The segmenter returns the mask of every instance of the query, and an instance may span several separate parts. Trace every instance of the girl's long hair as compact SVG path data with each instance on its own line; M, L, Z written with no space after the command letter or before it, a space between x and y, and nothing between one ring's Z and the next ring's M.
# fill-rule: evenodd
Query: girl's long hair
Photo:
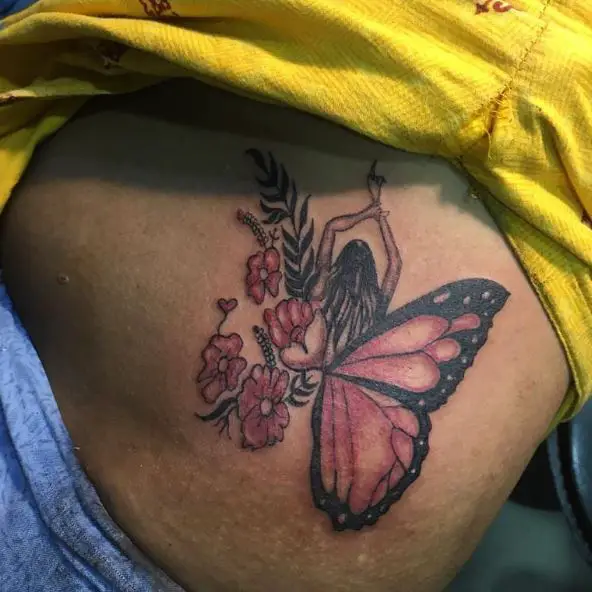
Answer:
M329 338L333 343L334 352L339 353L346 346L369 329L381 318L385 315L388 305L379 284L374 258L368 244L361 240L351 240L343 249L333 264L328 281L323 311L329 331Z

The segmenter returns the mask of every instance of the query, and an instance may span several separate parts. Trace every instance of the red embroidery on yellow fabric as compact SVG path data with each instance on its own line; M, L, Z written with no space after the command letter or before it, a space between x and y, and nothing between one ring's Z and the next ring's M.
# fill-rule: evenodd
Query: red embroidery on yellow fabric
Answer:
M171 3L167 0L139 0L146 14L151 17L159 18L167 13L174 16L177 14L172 11Z
M476 12L477 15L483 13L489 12L492 10L498 13L504 13L509 11L513 9L513 6L508 2L501 0L486 0L479 2L480 1L475 2Z

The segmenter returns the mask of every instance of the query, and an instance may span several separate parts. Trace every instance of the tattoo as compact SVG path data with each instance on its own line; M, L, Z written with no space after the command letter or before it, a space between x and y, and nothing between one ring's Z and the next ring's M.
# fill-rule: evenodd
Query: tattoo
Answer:
M269 246L272 236L267 234L255 216L249 212L245 212L240 209L237 212L237 219L250 228L257 241L261 247L266 248Z
M263 363L250 364L240 355L244 344L241 335L221 333L225 320L238 305L237 299L217 301L223 318L202 354L203 366L196 380L203 401L214 408L200 419L214 424L231 439L235 433L244 449L257 450L282 442L291 414L313 401L311 419L313 445L310 472L311 491L315 505L329 516L334 530L358 529L376 523L416 480L429 450L430 414L444 405L453 394L485 342L495 315L502 309L510 293L495 281L479 278L464 279L443 286L394 311L388 312L402 269L400 253L380 200L385 178L376 173L377 162L372 163L367 179L370 203L362 210L334 217L326 223L320 237L315 236L314 220L308 218L310 195L302 196L284 166L272 156L253 149L247 151L257 170L262 220L252 213L239 209L236 218L252 232L256 251L247 258L246 294L257 306L279 295L282 277L286 296L262 311L263 326L253 326L253 336L261 351ZM366 241L353 237L338 253L334 253L337 233L353 231L359 223L374 220L388 263L383 277L379 277L373 252Z
M256 339L262 351L265 361L267 367L273 368L277 367L276 360L272 344L267 334L264 329L258 326L254 326L253 329Z
M269 154L269 162L258 150L252 149L246 152L252 157L261 175L257 178L260 188L260 205L262 212L267 215L264 224L283 224L281 228L282 233L286 292L291 297L307 300L308 294L316 280L315 267L315 252L312 244L314 233L314 221L308 222L308 207L310 195L303 198L299 196L295 182L289 176L284 166L277 164L272 154Z

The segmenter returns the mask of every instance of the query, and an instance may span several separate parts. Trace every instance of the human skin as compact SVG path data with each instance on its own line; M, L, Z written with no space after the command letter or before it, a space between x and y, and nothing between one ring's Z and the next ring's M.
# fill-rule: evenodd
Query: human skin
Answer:
M126 98L97 101L40 149L3 218L3 262L5 282L43 363L81 463L114 520L154 562L188 590L440 590L469 555L512 488L547 429L567 389L569 376L561 347L520 265L463 177L442 161L397 152L310 116L237 97L194 83L175 82ZM276 297L266 286L262 303L248 291L248 258L262 250L251 228L236 218L239 209L263 221L257 166L246 151L254 148L283 164L304 198L311 194L308 216L316 228L312 245L323 254L316 263L321 277L351 239L365 242L372 253L379 285L388 296L387 314L451 283L474 278L499 284L508 295L448 399L430 410L429 453L421 459L421 472L373 523L337 530L338 518L318 506L310 475L315 446L315 403L324 393L315 390L301 408L285 403L289 421L272 425L274 438L243 430L248 411L230 414L227 436L203 419L228 397L237 396L255 367L267 364L252 325L272 333L264 315L289 297L281 238L274 242L281 257ZM220 331L241 336L240 357L246 361L233 389L205 396L204 354L223 317L218 300L238 300ZM331 220L373 207L367 178L375 160L375 174L385 178L373 215L336 234L330 258L322 246L322 231ZM294 359L271 341L278 371L295 376ZM355 422L373 450L384 451L384 432L364 429L365 419ZM359 457L355 468L368 477L376 468L373 455ZM312 286L307 301L323 305L324 286ZM307 364L326 379L330 363ZM421 413L397 390L407 411ZM397 254L385 247L391 231Z

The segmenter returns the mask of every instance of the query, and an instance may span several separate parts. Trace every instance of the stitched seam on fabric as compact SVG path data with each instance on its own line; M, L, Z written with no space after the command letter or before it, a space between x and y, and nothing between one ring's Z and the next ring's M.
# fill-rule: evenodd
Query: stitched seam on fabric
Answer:
M540 29L523 52L523 54L514 67L514 69L510 76L510 79L506 86L499 92L497 96L504 95L510 91L518 75L521 71L526 61L547 30L549 26L548 22L543 21L540 25ZM543 19L548 8L553 0L546 0L537 17L540 22Z
M493 102L496 105L495 110L498 112L502 102L511 91L515 82L523 67L526 61L549 27L549 23L544 21L539 24L539 30L523 51L521 56L516 63L513 68L508 81L495 93L494 97L485 102L476 110L474 115L469 118L467 125L471 124L475 117ZM541 22L548 8L554 0L546 0L536 19ZM459 156L462 160L463 155L483 140L483 136L467 146ZM490 138L490 132L486 129L485 135Z

